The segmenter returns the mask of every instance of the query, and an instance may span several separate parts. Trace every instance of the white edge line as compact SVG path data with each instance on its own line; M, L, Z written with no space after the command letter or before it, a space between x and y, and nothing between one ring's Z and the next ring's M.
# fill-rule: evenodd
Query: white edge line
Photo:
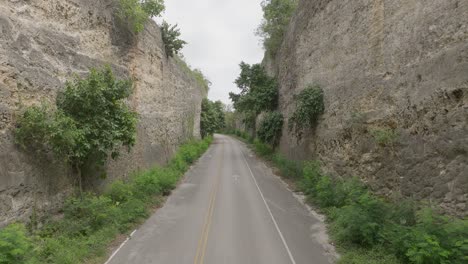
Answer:
M262 192L258 184L248 163L242 150L241 151L241 152L244 162L247 166L247 168L248 168L252 178L257 188L266 207L279 235L285 247L290 259L293 264L297 264L296 263L293 256L279 227L273 215L269 206L266 201Z
M104 264L106 264L110 263L110 262L113 258L121 249L129 240L134 234L137 230L135 229L129 236L129 238L128 236L124 242L122 242L122 243L117 250L115 250L111 256L109 258Z

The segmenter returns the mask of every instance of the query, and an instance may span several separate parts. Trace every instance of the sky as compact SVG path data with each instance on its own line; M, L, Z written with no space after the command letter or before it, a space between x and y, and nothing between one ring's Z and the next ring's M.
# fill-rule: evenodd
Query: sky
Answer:
M259 37L255 36L255 32L262 19L261 0L165 0L166 10L161 17L170 24L178 24L181 31L181 38L189 43L181 50L187 61L192 67L201 69L212 83L208 97L212 100L220 100L226 104L231 104L228 95L231 91L235 92L239 91L234 82L240 72L239 64L242 60L250 64L261 62L264 52Z

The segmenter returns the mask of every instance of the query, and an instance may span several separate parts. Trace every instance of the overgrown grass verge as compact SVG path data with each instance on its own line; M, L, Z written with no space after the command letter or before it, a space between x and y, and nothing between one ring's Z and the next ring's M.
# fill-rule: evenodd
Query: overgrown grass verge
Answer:
M104 255L109 244L120 234L124 234L137 224L149 216L151 208L159 204L162 200L162 195L167 195L176 187L177 183L189 167L193 163L207 150L213 138L209 137L201 141L192 141L180 147L177 153L166 167L155 167L148 171L136 174L128 181L115 181L103 195L86 194L82 197L72 197L66 201L63 210L63 217L59 220L50 220L39 230L28 230L23 224L13 224L8 226L0 231L0 264L25 263L31 264L42 263L73 264L87 262L93 259Z
M335 179L323 173L317 161L302 163L291 161L274 152L271 147L258 141L254 141L251 145L252 149L260 156L270 161L279 169L282 176L292 180L299 190L305 194L309 202L319 209L326 215L329 232L342 256L338 263L349 264L444 264L448 263L455 264L468 263L468 220L449 217L438 213L435 208L405 199L400 199L396 201L388 201L375 195L363 185L359 179ZM236 132L236 136L248 140L244 133Z

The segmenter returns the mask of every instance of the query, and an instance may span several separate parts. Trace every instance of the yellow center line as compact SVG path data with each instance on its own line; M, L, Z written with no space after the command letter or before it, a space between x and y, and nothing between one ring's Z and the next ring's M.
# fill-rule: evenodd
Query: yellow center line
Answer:
M216 198L219 187L220 176L222 167L224 160L224 143L222 146L221 162L219 164L216 177L216 181L211 192L209 200L209 207L205 219L200 239L199 238L196 254L194 261L194 264L203 264L207 246L210 229L215 206Z

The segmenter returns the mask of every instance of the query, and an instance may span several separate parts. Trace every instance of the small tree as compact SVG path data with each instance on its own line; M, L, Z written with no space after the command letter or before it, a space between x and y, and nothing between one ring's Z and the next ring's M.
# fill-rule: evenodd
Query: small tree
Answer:
M264 0L262 3L262 8L264 13L262 22L257 31L257 35L263 38L264 47L271 57L275 57L283 41L285 32L287 27L294 12L297 6L297 0Z
M253 136L255 136L256 118L261 112L273 110L277 107L278 97L278 85L275 79L268 76L262 65L258 64L250 65L243 62L240 65L241 71L240 75L235 82L241 91L239 94L231 93L229 95L233 103L234 108L245 116L246 124L254 130Z
M134 32L137 33L141 32L144 28L145 23L152 17L156 17L161 15L165 8L164 4L164 0L118 0L118 5L116 11L117 16L120 20L125 22L129 24Z
M210 136L217 131L221 130L225 125L224 106L221 101L212 102L206 98L202 102L201 123L200 124L202 137Z
M100 71L92 69L88 77L84 79L77 78L67 83L63 92L58 94L56 104L57 108L54 112L49 106L39 107L35 106L28 108L18 121L18 126L16 130L16 140L23 148L32 147L43 152L52 152L57 157L69 163L77 172L80 190L82 189L82 169L85 164L92 163L103 166L110 152L113 159L119 155L119 149L122 145L132 147L135 142L137 117L135 113L127 107L124 101L131 93L132 83L128 80L116 80L109 66Z
M172 25L174 26L169 25L166 21L163 21L161 28L163 42L165 46L165 50L168 57L173 57L173 56L178 54L179 52L187 42L184 42L186 41L180 39L180 29L177 28L177 25Z

